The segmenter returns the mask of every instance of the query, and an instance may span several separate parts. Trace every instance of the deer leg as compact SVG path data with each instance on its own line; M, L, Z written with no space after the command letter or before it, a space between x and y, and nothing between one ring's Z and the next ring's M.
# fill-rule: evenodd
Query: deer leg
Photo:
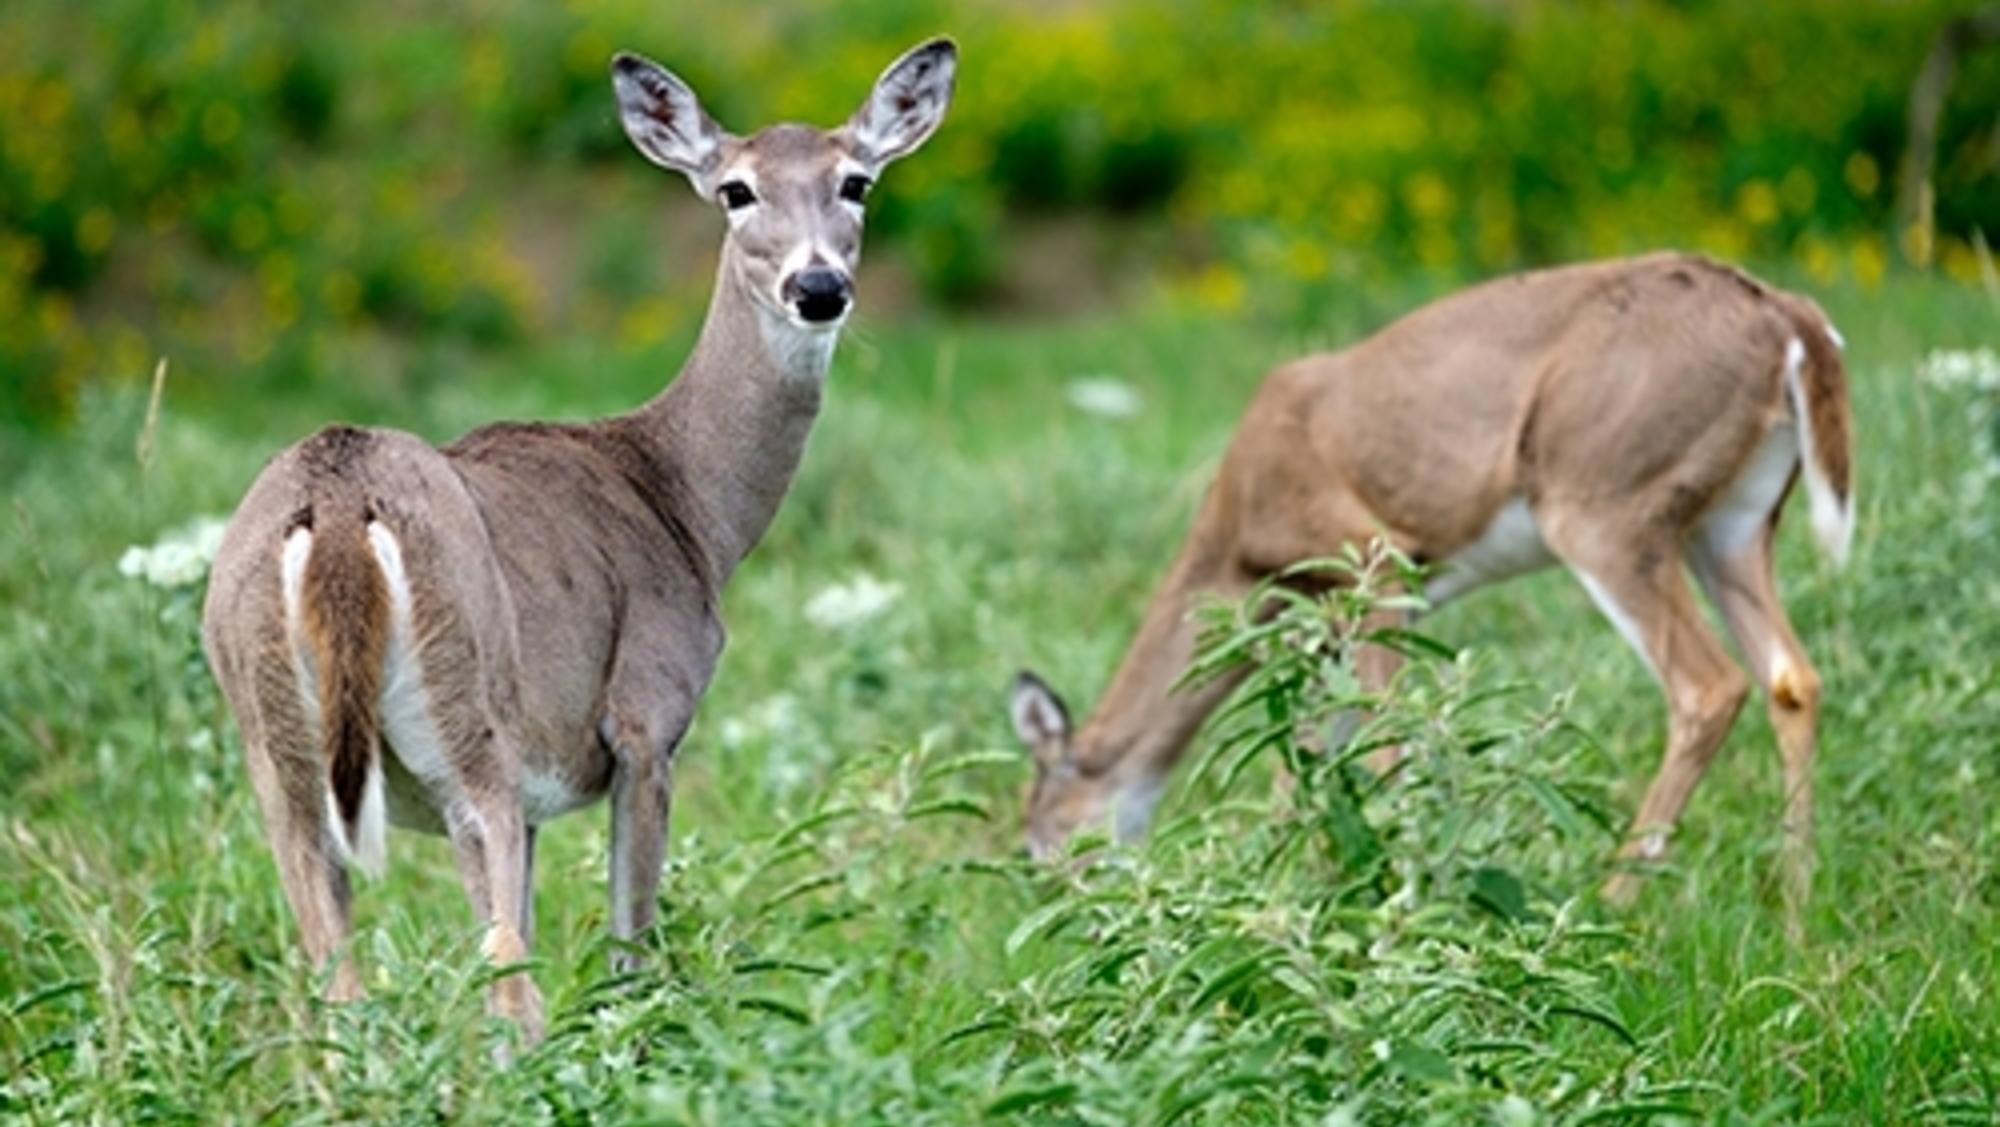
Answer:
M1371 695L1379 697L1386 692L1404 663L1404 655L1393 646L1364 641L1359 646L1354 658L1357 677L1363 689ZM1401 744L1393 744L1374 749L1368 755L1366 764L1377 776L1386 776L1400 765L1407 751ZM1363 635L1405 626L1408 616L1404 611L1377 610L1369 612L1361 624ZM1367 714L1353 714L1353 724L1340 743L1345 744L1359 726L1369 718Z
M611 744L616 763L611 793L610 926L612 937L630 944L655 921L671 802L671 759L679 736L670 740L653 735L649 725L614 722ZM611 952L610 962L614 971L635 969L639 960L629 948L619 947Z
M505 966L525 961L529 954L527 935L531 927L531 888L527 885L529 830L521 813L517 789L498 765L519 759L497 747L502 738L487 726L466 755L454 757L458 763L478 763L480 767L464 775L496 780L471 787L445 804L445 820L463 885L476 918L487 927L481 952L492 965ZM543 999L531 976L524 970L498 977L489 988L489 1010L516 1023L528 1045L540 1041L543 1031Z
M515 794L500 794L479 802L476 816L478 849L461 851L461 870L469 890L476 883L471 867L483 862L485 888L488 898L482 918L489 926L481 951L489 962L499 967L522 962L529 957L527 930L532 927L529 917L532 890L524 886L528 832ZM527 1044L539 1042L543 1032L543 1000L537 985L525 970L498 977L490 987L489 1005L492 1011L517 1023ZM454 844L461 834L454 832Z
M363 993L355 966L343 948L351 932L351 889L346 871L330 850L320 805L288 802L283 794L275 794L260 782L255 788L259 796L265 827L286 897L299 929L303 946L312 965L322 969L334 961L325 996L332 1002L357 1001ZM262 751L253 748L250 758L255 762L264 758Z
M358 1000L363 993L357 971L344 946L351 933L351 889L346 871L333 852L325 822L325 772L316 736L305 720L290 663L279 660L263 671L250 692L243 693L251 707L237 709L245 741L247 765L281 883L309 960L319 970L334 962L325 994L330 1002Z
M1769 718L1778 742L1783 771L1785 800L1782 821L1787 921L1795 939L1800 936L1800 914L1809 896L1814 868L1812 771L1816 748L1816 728L1821 682L1791 626L1777 592L1772 560L1769 528L1732 551L1710 541L1699 541L1689 552L1690 566L1725 621L1766 696Z
M383 712L383 727L393 754L429 792L428 799L441 816L474 919L485 927L481 954L495 967L522 963L529 954L522 928L527 908L525 887L527 830L520 806L518 770L523 754L511 730L462 693L432 691L440 682L429 674L458 656L449 625L432 636L432 651L417 654L413 670L396 670L390 683L405 687L391 693ZM527 1045L539 1042L543 1031L543 1001L533 978L524 970L501 975L489 985L488 1010L515 1023Z
M529 823L525 828L523 842L520 886L522 890L517 930L524 944L532 947L535 929L533 896L537 827Z
M1726 736L1748 691L1747 681L1703 619L1671 551L1638 551L1625 561L1566 558L1598 606L1647 662L1665 696L1668 714L1666 746L1661 767L1643 797L1629 837L1619 856L1626 861L1651 861L1664 857L1668 836ZM1605 897L1615 904L1629 903L1636 892L1636 874L1628 870L1617 873L1605 884Z

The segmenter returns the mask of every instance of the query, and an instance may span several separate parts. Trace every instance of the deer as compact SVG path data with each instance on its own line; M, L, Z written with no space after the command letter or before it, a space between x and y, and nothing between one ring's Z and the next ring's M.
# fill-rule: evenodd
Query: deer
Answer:
M1785 615L1774 572L1772 544L1792 483L1803 475L1816 540L1837 566L1846 559L1854 528L1850 414L1840 335L1816 304L1707 257L1663 253L1521 273L1481 284L1422 307L1345 350L1296 359L1270 370L1254 393L1187 534L1095 710L1074 730L1064 700L1031 670L1020 673L1008 695L1012 725L1034 761L1025 822L1030 854L1056 857L1079 829L1109 821L1117 839L1141 837L1169 774L1206 717L1228 696L1245 671L1181 687L1201 629L1190 614L1206 601L1242 599L1258 581L1379 538L1426 568L1421 595L1434 608L1476 589L1558 563L1568 569L1656 679L1667 708L1663 761L1641 801L1604 893L1612 905L1630 904L1644 863L1663 859L1672 830L1748 696L1749 681L1699 612L1683 564L1716 607L1766 699L1782 762L1784 886L1789 905L1803 904L1812 876L1812 773L1821 682ZM1393 647L1368 644L1352 656L1365 691L1382 693L1402 663ZM1394 770L1398 748L1369 757L1378 773ZM1380 611L1370 627L1399 625L1407 615Z
M400 430L332 425L276 455L261 471L226 527L202 611L204 650L242 736L252 787L302 945L336 1003L362 994L349 954L351 871L382 872L387 824L447 837L481 934L480 954L500 970L486 1004L532 1044L543 1035L542 997L528 973L536 831L548 820L608 797L611 964L618 971L638 965L633 943L654 921L665 849L674 757L725 645L718 597L784 500L819 412L832 353L852 306L866 199L884 167L919 148L937 130L953 94L957 47L938 37L896 58L847 122L830 130L780 123L743 137L722 130L680 78L645 57L620 52L609 67L622 131L649 162L685 176L727 221L711 301L692 353L664 390L632 412L586 422L495 423L439 448Z

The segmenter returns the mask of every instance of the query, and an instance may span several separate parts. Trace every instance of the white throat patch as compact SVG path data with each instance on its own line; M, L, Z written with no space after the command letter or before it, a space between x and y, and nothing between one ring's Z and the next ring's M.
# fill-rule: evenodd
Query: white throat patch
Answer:
M760 333L772 360L786 377L818 383L824 380L840 333L840 324L834 324L822 327L802 325L757 303L756 308Z

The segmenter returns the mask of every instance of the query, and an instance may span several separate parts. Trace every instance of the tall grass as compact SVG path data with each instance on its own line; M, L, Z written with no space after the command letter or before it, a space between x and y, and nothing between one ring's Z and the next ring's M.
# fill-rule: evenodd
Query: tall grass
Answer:
M680 762L671 869L643 971L606 974L603 814L578 814L543 833L534 970L550 998L549 1042L497 1071L471 920L442 842L392 834L390 876L358 889L356 949L370 1000L334 1010L315 1002L225 718L193 645L193 588L155 589L117 573L121 552L231 504L269 451L335 412L443 437L496 414L573 416L634 402L670 370L672 347L629 361L573 341L492 369L444 368L410 399L385 382L185 413L169 381L146 477L133 463L143 398L93 393L72 436L0 450L8 493L0 572L0 1115L28 1122L643 1119L661 1122L1336 1122L1443 1121L1990 1122L2000 1093L1996 948L2000 630L1990 389L1923 377L1926 354L1991 341L2000 322L1981 294L1903 279L1879 292L1823 295L1852 347L1862 514L1854 564L1829 572L1790 520L1780 542L1786 600L1828 686L1820 775L1820 876L1800 947L1786 942L1775 874L1779 789L1769 726L1747 712L1634 913L1611 917L1574 898L1602 875L1613 837L1659 752L1661 707L1644 669L1561 574L1519 581L1424 621L1453 655L1416 662L1364 742L1393 736L1417 750L1400 783L1381 789L1337 757L1292 757L1299 784L1274 796L1267 738L1354 702L1338 653L1348 609L1302 601L1293 646L1251 645L1260 667L1246 705L1205 739L1144 848L1096 850L1052 871L1015 860L1025 768L1006 736L1002 694L1013 669L1030 660L1088 700L1115 660L1256 375L1269 361L1364 328L1397 302L1377 294L1330 307L1316 339L1244 323L1130 317L1063 328L933 325L863 333L837 361L827 414L788 508L728 594L732 644ZM865 574L901 588L866 617L807 619L815 593ZM1141 407L1122 421L1073 410L1062 389L1086 375L1131 384Z

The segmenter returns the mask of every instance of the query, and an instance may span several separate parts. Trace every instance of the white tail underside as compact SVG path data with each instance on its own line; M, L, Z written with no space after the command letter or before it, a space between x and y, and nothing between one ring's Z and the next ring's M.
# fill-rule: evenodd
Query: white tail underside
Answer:
M1796 337L1788 341L1785 357L1785 385L1797 423L1802 468L1811 509L1811 517L1816 539L1835 567L1844 565L1850 550L1854 527L1852 496L1843 499L1836 494L1818 458L1811 414L1802 379L1802 368L1806 353L1803 345Z
M355 829L351 838L336 805L329 774L322 772L324 814L327 836L342 867L357 868L371 876L380 876L386 865L386 808L379 752L370 758ZM305 638L303 623L303 576L314 543L310 529L300 527L284 540L281 558L281 584L288 631L300 698L316 747L321 739L322 717L316 668Z

